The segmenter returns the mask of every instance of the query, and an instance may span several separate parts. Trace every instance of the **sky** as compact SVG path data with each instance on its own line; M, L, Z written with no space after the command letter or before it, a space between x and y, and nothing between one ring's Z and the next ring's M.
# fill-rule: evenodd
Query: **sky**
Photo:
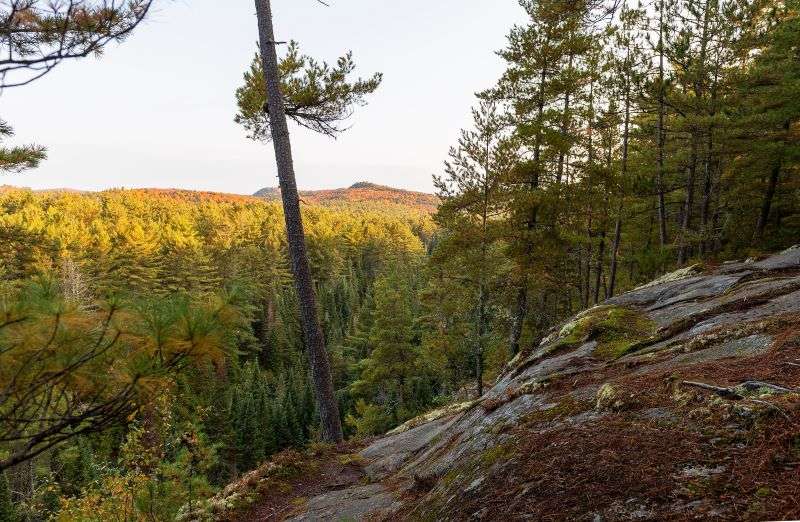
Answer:
M71 188L83 190L150 187L188 189L250 194L263 187L278 186L272 145L250 141L233 119L236 109L234 94L256 50L257 28L253 0L157 0L153 14L123 45L111 45L101 57L63 63L46 77L26 87L8 89L0 95L0 116L15 128L14 144L37 143L48 147L48 160L38 169L0 179L0 184L45 188ZM335 141L293 126L292 135L298 184L301 189L338 188L363 180L411 190L433 191L431 175L440 172L450 146L457 140L459 129L470 124L470 108L475 104L474 93L492 86L502 72L503 62L494 52L504 47L507 30L524 19L517 0L331 0L328 8L313 0L272 0L277 40L298 40L304 53L332 63L344 52L352 49L360 76L382 71L385 83L351 119L351 128Z

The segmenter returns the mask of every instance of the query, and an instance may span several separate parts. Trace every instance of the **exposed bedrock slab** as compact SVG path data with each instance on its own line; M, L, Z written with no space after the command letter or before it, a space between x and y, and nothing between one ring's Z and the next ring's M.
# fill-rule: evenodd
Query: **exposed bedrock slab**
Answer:
M407 461L419 451L429 445L448 428L455 422L456 416L445 417L401 433L388 436L377 441L363 450L360 455L370 462L365 469L368 476L373 480L383 478L390 474L395 472L405 465Z
M378 483L326 493L309 499L302 514L296 516L288 520L295 522L336 522L352 520L367 520L372 517L397 508L399 504L391 493Z
M448 493L445 500L455 494L442 479L455 469L468 468L495 449L513 441L509 428L575 401L585 403L600 386L596 383L569 388L581 376L630 374L639 376L651 371L687 367L718 360L764 356L774 349L775 334L768 326L800 314L800 248L792 248L762 261L727 263L711 273L702 273L701 267L692 267L666 276L655 282L609 300L604 307L596 307L553 329L541 344L512 362L479 402L461 411L379 439L360 453L365 460L368 477L378 484L328 494L308 501L308 512L323 521L331 509L344 519L369 520L373 509L401 513L414 506L404 505L403 495L391 496L385 484L412 484L418 480L435 484L429 495ZM604 313L614 307L623 307L654 323L655 335L640 340L624 355L615 359L602 359L597 354L596 332L589 331L576 342L575 323L593 314ZM539 424L543 430L568 426L582 426L586 429L613 413L591 409L570 412ZM641 421L670 424L676 420L676 413L666 405L642 410L639 415ZM488 471L483 469L462 486L474 485L472 493L483 488ZM549 382L566 382L570 397L562 391L554 394L548 387ZM660 381L653 386L665 386ZM490 466L502 466L498 461Z

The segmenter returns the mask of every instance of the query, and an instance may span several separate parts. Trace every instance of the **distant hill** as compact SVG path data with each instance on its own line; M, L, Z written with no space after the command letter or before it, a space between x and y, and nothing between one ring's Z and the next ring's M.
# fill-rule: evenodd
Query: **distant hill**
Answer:
M430 213L434 212L438 206L439 200L435 195L419 192L410 191L367 182L358 182L346 188L309 191L301 191L300 195L303 201L308 204L316 204L326 206L365 206L369 207L389 205L395 207L406 207ZM274 186L257 191L253 196L270 200L280 198L280 189Z
M411 210L428 214L435 213L440 200L433 194L405 190L367 182L358 182L346 188L306 191L300 193L303 204L318 205L329 207L384 211L388 210L404 212ZM244 202L255 198L270 201L278 201L280 197L280 189L276 187L261 189L251 196L203 191L176 189L143 188L135 189L108 189L136 192L151 196L160 196L194 202L213 201L235 201ZM81 194L93 192L64 188L33 190L42 193L71 193ZM32 190L26 188L0 184L0 193L10 190Z

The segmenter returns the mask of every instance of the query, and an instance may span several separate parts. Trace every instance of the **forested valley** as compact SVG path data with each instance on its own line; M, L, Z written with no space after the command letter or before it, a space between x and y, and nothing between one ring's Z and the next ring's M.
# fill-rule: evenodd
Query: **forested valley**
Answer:
M353 444L376 437L428 411L480 397L511 361L528 355L553 326L579 312L677 269L718 267L733 259L757 259L800 242L800 3L796 0L519 0L528 22L509 29L506 48L497 50L507 69L493 87L476 95L472 126L456 136L447 161L434 177L436 200L363 182L337 192L299 196L313 290L343 437ZM254 197L174 190L36 191L7 186L0 193L0 521L73 520L197 520L194 507L281 452L338 442L321 416L295 275L298 269L286 230L290 217L276 197L291 191L264 190ZM286 115L300 129L334 136L347 129L341 123L381 85L382 76L353 79L355 66L349 53L331 66L309 59L294 42L279 50L278 68ZM109 3L73 2L78 11L53 11L36 1L4 3L0 15L1 44L21 57L0 62L3 75L17 71L31 45L50 46L53 40L20 41L17 35L32 32L97 34L93 47L123 38L147 13L150 2L136 1L111 18ZM277 100L269 97L268 38L263 44L237 93L237 121L255 141L273 142ZM2 145L0 163L5 182L21 186L47 154L41 147ZM67 41L80 56L85 38ZM45 67L68 58L62 47ZM4 143L14 134L10 125L2 123ZM602 356L613 360L626 354L612 349Z

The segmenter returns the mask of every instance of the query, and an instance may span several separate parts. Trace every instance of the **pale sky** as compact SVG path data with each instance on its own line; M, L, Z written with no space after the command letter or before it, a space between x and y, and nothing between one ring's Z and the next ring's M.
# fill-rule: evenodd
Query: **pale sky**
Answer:
M249 194L262 187L278 185L271 146L250 141L235 122L235 92L256 49L257 28L253 0L159 0L151 17L123 45L110 47L103 57L63 63L51 74L29 86L6 90L0 97L0 115L17 130L13 143L36 142L49 148L49 158L39 169L0 178L0 183L37 188L68 188L95 190L113 187L183 188ZM475 92L491 86L504 69L495 51L503 47L508 30L524 16L516 0L329 0L331 7L323 7L314 0L273 0L277 39L299 41L303 52L330 62L351 48L361 76L383 71L385 84L351 120L352 128L336 141L294 127L292 136L299 187L306 189L335 188L363 180L414 190L432 191L431 174L438 172L461 127L468 125Z

